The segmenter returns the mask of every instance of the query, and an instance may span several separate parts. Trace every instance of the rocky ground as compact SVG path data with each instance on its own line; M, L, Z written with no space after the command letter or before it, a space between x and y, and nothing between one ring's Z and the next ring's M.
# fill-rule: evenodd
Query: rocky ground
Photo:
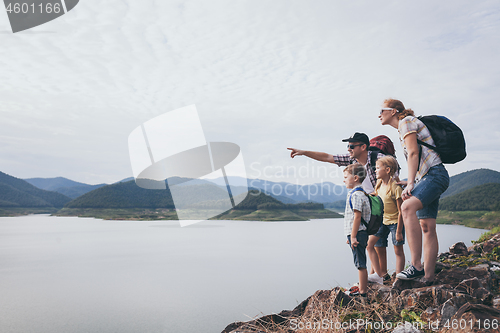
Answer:
M453 245L448 252L439 255L436 267L436 279L431 286L419 280L405 281L392 278L383 285L377 284L369 284L368 300L364 303L355 297L351 298L343 288L337 287L330 290L319 290L292 310L285 310L277 314L267 315L248 322L236 322L227 326L222 333L319 332L431 332L500 332L500 233L483 242L475 244L468 248L461 242Z

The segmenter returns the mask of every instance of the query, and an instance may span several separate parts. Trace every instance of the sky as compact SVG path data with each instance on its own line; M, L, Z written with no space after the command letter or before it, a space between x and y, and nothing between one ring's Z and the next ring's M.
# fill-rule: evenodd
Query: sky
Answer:
M445 115L461 127L466 137L468 156L463 162L446 166L451 176L478 167L500 171L500 142L498 97L500 93L500 3L496 1L381 1L283 0L179 1L81 0L73 10L55 20L29 30L12 33L6 12L0 9L0 171L19 178L64 177L89 184L110 183L132 176L127 139L133 130L151 118L195 103L207 141L233 142L240 146L248 177L304 184L326 181L341 184L342 170L335 165L316 162L302 156L291 159L287 147L339 154L348 152L343 140L357 131L367 133L370 138L383 133L393 139L404 179L407 171L396 129L380 124L377 117L384 98L398 98L418 115L435 114Z

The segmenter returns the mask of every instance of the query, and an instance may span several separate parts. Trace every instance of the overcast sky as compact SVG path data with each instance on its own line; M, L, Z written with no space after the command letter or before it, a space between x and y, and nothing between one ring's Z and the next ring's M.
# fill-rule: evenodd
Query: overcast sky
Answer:
M500 93L500 3L496 1L304 1L283 0L220 1L82 0L75 8L62 17L36 28L13 34L5 11L0 11L0 171L21 178L61 176L90 184L114 182L132 175L127 143L130 131L151 118L187 105L196 104L207 140L235 142L240 146L250 178L306 183L325 181L341 182L341 169L333 164L326 165L301 157L290 159L287 147L338 153L346 153L346 145L341 140L360 130L372 137L384 133L393 139L405 178L406 166L395 128L380 125L377 117L382 101L390 96L399 99L418 114L443 114L453 120L464 130L469 155L465 161L449 166L450 175L478 168L500 169L500 117L498 97Z

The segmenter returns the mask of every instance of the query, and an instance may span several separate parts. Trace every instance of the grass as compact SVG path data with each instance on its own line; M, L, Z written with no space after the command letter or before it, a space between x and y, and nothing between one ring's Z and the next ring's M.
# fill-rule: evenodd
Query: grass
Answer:
M144 220L148 221L153 220L178 220L175 210L163 209L108 209L86 208L63 208L52 215L61 216L67 216L90 217L107 220Z
M463 225L467 227L485 229L492 229L496 227L500 226L500 211L453 211L455 212L447 211L439 211L437 219L437 224L446 224Z
M51 207L33 208L20 208L16 207L10 208L11 207L7 208L0 208L0 217L11 217L28 215L33 214L51 214L55 213L59 209Z
M243 327L249 331L269 333L287 333L291 332L306 333L317 333L352 332L359 328L359 332L373 332L380 331L384 328L393 328L385 331L391 331L399 325L404 325L405 321L424 332L432 332L427 328L428 324L421 319L419 313L409 310L404 310L400 311L394 306L389 304L389 302L375 301L364 304L354 300L346 305L336 305L331 298L322 300L314 299L314 295L309 302L316 305L310 311L306 310L302 316L287 320L279 324L273 323L268 320L258 320L252 324L247 324Z

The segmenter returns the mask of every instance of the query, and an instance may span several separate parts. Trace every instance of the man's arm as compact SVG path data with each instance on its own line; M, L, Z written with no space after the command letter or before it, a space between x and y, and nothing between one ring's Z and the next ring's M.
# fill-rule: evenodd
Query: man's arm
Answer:
M323 162L327 162L337 164L337 163L334 158L333 155L326 153L322 152L318 152L301 150L293 148L288 148L286 149L291 150L291 158L294 158L295 156L299 156L303 155L316 160Z

